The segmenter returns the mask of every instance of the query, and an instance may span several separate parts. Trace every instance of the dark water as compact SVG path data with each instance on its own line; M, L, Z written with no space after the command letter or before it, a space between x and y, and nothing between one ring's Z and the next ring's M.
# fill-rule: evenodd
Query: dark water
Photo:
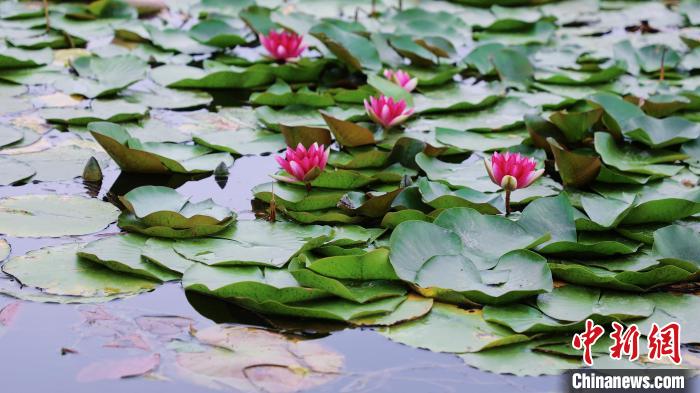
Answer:
M67 305L21 302L18 314L8 329L0 330L0 391L17 393L30 392L136 392L152 391L185 392L204 392L213 390L179 378L172 371L172 360L164 355L159 369L154 376L95 382L78 382L76 376L83 367L96 361L144 354L142 350L104 347L109 332L95 332L84 324L85 313L101 311L129 321L144 315L166 315L190 318L198 330L216 323L259 323L250 319L248 313L213 299L200 296L186 296L179 283L169 283L150 293L98 305ZM560 390L561 377L527 378L497 375L480 371L466 365L456 356L425 351L394 343L371 330L346 329L319 335L315 340L345 357L344 373L334 381L311 390L317 392L545 392ZM148 178L119 175L119 171L107 170L97 198L110 200L114 194L121 195L141 183L171 185L198 200L211 197L218 203L233 208L243 219L252 217L250 189L264 180L277 169L274 160L269 157L244 157L236 160L223 190L212 177L189 182L176 178ZM72 182L31 184L15 187L0 187L0 197L12 195L50 193L90 195L90 191L77 179ZM80 238L32 239L8 238L14 256L45 246L93 239L96 234ZM0 308L16 300L0 295ZM102 233L118 232L116 225L112 225ZM62 347L78 352L62 355Z

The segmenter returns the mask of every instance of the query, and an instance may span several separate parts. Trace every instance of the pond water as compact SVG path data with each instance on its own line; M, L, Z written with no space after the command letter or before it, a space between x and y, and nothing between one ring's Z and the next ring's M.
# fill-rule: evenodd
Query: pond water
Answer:
M150 376L109 381L79 382L80 371L93 363L107 360L142 356L148 352L123 343L113 344L113 340L122 325L144 316L174 316L190 319L193 328L202 329L215 323L251 324L274 328L309 338L342 355L345 360L342 374L332 381L308 390L322 392L464 392L512 391L529 392L558 391L562 379L558 377L515 377L482 372L466 365L456 356L417 349L395 343L369 329L352 329L299 322L291 327L277 321L264 321L213 298L186 294L179 283L165 284L150 293L97 305L46 304L21 301L16 315L0 340L0 377L4 390L19 392L55 391L57 385L62 391L83 392L115 392L166 389L170 392L210 392L212 387L199 385L177 377L172 356L162 352L160 368ZM261 157L242 157L236 161L223 188L212 177L186 182L178 187L179 191L197 200L210 197L220 204L234 209L242 219L253 217L251 188L265 180L277 167L271 156ZM177 185L181 180L170 178L154 178L126 176L115 170L107 170L97 198L109 200L116 194L121 195L141 183ZM90 195L91 191L78 180L73 182L28 184L14 187L0 187L0 197L13 195L53 193ZM120 231L114 224L100 233L80 238L29 239L25 238L8 238L14 256L46 246L93 239L103 234ZM17 300L0 295L0 308ZM96 321L108 322L96 328ZM111 316L95 319L95 314Z

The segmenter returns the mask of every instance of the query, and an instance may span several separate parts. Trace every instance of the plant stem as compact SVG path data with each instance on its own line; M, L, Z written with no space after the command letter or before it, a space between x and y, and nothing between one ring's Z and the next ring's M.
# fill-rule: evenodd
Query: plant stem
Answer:
M510 201L510 197L511 191L507 190L505 190L505 202L506 212L506 216L510 215L511 211Z
M50 22L49 13L48 0L43 0L44 16L45 16L46 24L46 31L48 32L50 29Z
M272 196L271 197L269 209L268 220L270 222L275 222L276 220L276 203L274 191L274 181L271 186L271 192Z
M403 2L402 0L398 0L398 7L399 11L402 11L403 6Z
M664 64L665 62L666 47L664 47L662 53L661 60L661 64L660 71L659 80L662 81L664 80L665 68Z

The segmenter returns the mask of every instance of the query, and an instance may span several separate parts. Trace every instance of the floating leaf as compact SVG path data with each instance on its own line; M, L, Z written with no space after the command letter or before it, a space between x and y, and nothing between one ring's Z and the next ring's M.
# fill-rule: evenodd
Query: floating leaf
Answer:
M280 267L301 251L313 248L323 243L331 237L332 233L330 228L316 225L302 226L287 222L280 222L272 223L264 221L238 221L222 233L218 233L215 238L203 238L177 242L174 248L180 254L189 259L211 265L262 265Z
M134 189L119 198L129 212L147 226L154 227L166 227L177 229L195 228L199 226L218 226L223 230L236 216L230 209L217 205L210 199L195 203L191 202L172 188L159 186L143 186Z
M160 282L173 280L180 277L172 272L150 262L142 257L142 249L144 248L147 238L133 234L127 234L108 237L91 242L81 248L78 252L78 256L95 262L105 266L115 271L133 274Z
M19 161L10 158L0 157L0 166L4 169L0 175L0 186L6 186L25 181L35 175L36 171L31 166Z
M634 140L645 144L654 149L663 148L693 140L700 136L700 126L694 123L679 117L670 117L663 119L656 119L650 116L643 116L630 119L625 125L625 129L624 134Z
M654 232L654 253L661 262L682 268L692 273L697 272L700 267L700 254L698 251L697 245L700 238L700 234L695 230L677 225L672 225L661 229Z
M211 172L222 162L228 167L234 162L229 153L214 153L206 147L154 142L143 142L133 137L122 127L116 124L107 122L94 122L89 124L88 128L93 136L125 172L146 173L204 173Z
M394 341L404 344L437 352L463 353L468 352L478 352L486 349L529 340L527 336L514 333L507 328L486 322L483 318L480 310L464 310L452 305L440 303L435 303L430 313L423 318L382 329L379 332Z
M414 320L422 317L429 313L434 303L433 299L425 298L413 294L409 294L405 301L392 312L386 315L377 315L353 320L349 321L354 325L363 326L390 326L399 323Z
M356 70L368 69L373 70L377 70L381 68L381 64L378 51L372 43L362 36L353 32L346 30L339 26L329 22L322 22L312 28L309 33L320 40L324 45L340 59L344 61L352 68Z
M61 195L23 195L0 199L0 233L15 237L57 237L88 234L100 231L116 220L118 213L118 209L112 205L99 200L77 196Z
M671 151L659 150L648 151L639 149L632 146L618 146L610 134L598 131L595 135L595 149L601 156L603 162L620 170L625 171L642 174L666 176L674 176L682 167L664 163L687 158L684 154Z
M533 341L498 347L488 350L475 353L459 354L466 364L485 371L522 376L556 375L570 369L575 369L581 365L580 359L575 360L569 357L553 356L535 350L538 345L549 342L547 339Z
M253 192L255 197L265 202L270 203L273 197L273 191L276 203L288 210L297 211L314 211L334 208L346 192L339 190L333 190L313 189L309 192L303 187L278 183L267 183L261 184L253 188Z
M256 302L262 302L270 300L282 303L289 303L330 297L329 293L320 289L302 287L298 281L287 270L281 269L266 268L255 266L229 266L225 267L211 266L196 263L183 274L183 287L187 290L192 290L227 299L235 300L241 298L249 299Z
M153 281L122 273L118 273L77 256L76 252L80 249L81 244L69 244L32 251L25 255L12 258L2 266L2 270L18 279L23 285L36 287L49 294L82 297L87 297L89 302L94 300L90 297L108 297L114 295L129 295L153 289L157 284ZM80 297L75 300L80 301Z
M590 317L595 315L614 318L622 320L650 316L654 309L654 303L650 301L635 295L615 292L602 292L596 289L568 285L556 288L550 293L539 295L537 299L537 307L548 316L563 321L571 321L576 322L583 321Z

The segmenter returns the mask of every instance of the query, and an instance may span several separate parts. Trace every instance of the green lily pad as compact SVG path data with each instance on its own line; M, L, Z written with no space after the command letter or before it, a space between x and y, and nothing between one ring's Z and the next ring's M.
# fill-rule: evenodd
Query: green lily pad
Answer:
M0 167L4 168L0 176L0 187L22 182L30 178L36 174L36 172L31 166L19 161L10 158L0 157Z
M666 163L687 158L686 154L663 150L655 150L649 151L636 148L632 146L620 146L616 144L613 138L610 134L598 131L595 135L595 149L601 156L603 162L622 171L626 171L641 174L665 176L672 176L679 172L681 167Z
M534 77L538 82L551 84L574 85L590 85L608 82L615 79L625 73L625 67L621 64L615 64L611 66L595 72L585 72L569 70L541 71L536 71Z
M189 259L211 265L260 265L280 267L286 264L292 257L305 250L315 248L331 238L332 234L331 228L317 225L302 226L287 222L275 222L257 221L238 221L223 232L216 234L214 238L204 238L178 241L174 247L178 253Z
M78 256L95 262L115 271L127 273L139 276L160 282L178 279L179 275L150 262L142 257L142 249L145 245L147 238L139 235L131 234L108 237L91 242L78 250Z
M653 246L654 252L658 259L663 263L679 267L695 274L700 268L700 254L697 246L700 239L700 235L697 230L676 225L672 225L654 231L654 242Z
M430 182L425 179L420 179L417 183L421 198L424 203L436 209L458 207L467 207L475 209L481 213L492 214L496 214L504 210L503 200L500 195L494 194L486 194L467 187L458 188L454 191L450 190L447 186L439 182Z
M255 111L259 121L267 128L271 130L281 132L281 125L296 127L298 126L319 127L327 127L319 109L298 105L294 105L278 110L265 106L256 108ZM360 119L366 119L365 109L360 106L344 107L334 106L325 109L324 113L338 119L343 120L352 121Z
M246 40L242 37L243 33L239 30L234 28L223 20L217 19L211 19L202 21L193 26L189 31L189 35L196 40L205 45L223 48L246 44Z
M209 266L195 262L183 275L183 287L187 290L195 291L227 299L248 299L255 302L274 301L284 304L330 297L329 293L320 289L304 287L286 270L254 266Z
M266 183L261 184L253 188L253 193L257 199L270 203L274 195L275 202L286 209L293 211L314 211L327 209L336 207L341 198L345 195L346 191L337 190L313 189L307 192L306 188L293 185L289 185L279 182Z
M246 68L235 66L226 66L222 64L205 69L181 65L165 65L152 69L151 74L151 78L160 85L175 88L202 88L213 89L236 88L240 89L245 88L252 88L264 86L272 83L275 79L268 65L262 64L257 64Z
M654 310L654 303L636 295L610 291L603 292L597 289L592 289L570 285L555 288L551 293L539 295L537 299L537 307L549 317L564 321L579 322L595 315L623 320L646 317L652 314Z
M297 222L304 224L358 224L364 221L364 218L360 216L351 216L339 209L333 209L312 211L308 212L287 210L277 208L286 216Z
M445 87L435 88L422 94L415 95L414 100L416 112L421 113L476 110L491 106L501 99L501 92L497 86L492 86L483 82L476 84L464 83L454 83Z
M490 133L485 134L466 131L461 131L445 128L436 128L436 139L441 143L466 151L489 151L506 149L520 144L527 136L527 131Z
M148 108L141 104L130 103L122 99L114 99L112 100L96 100L92 102L89 108L77 108L73 107L57 108L46 108L39 111L40 115L49 122L53 123L84 126L91 122L100 122L102 121L119 123L141 119L146 115Z
M413 129L422 131L426 129L436 129L440 127L445 128L485 133L484 137L489 136L491 131L504 131L518 129L523 123L523 113L533 111L533 107L516 98L506 97L492 106L480 109L475 111L450 113L423 116L409 120L406 124L407 129ZM493 135L497 138L501 135Z
M289 271L299 283L307 287L320 289L330 293L338 297L358 303L365 303L384 298L402 296L406 294L406 287L400 283L393 281L367 280L341 280L325 276L306 268L306 265L310 263L308 256L302 254L290 262Z
M601 267L578 263L559 261L550 262L549 266L554 277L572 284L590 286L635 292L644 292L654 288L688 280L692 277L692 273L675 266L662 266L643 271L611 271Z
M174 250L175 241L170 239L148 238L141 249L141 253L144 258L150 262L161 267L181 275L189 268L196 263L183 257Z
M691 122L680 117L670 117L662 119L656 119L650 116L643 116L630 119L625 125L625 129L624 134L633 140L645 144L653 149L663 148L693 140L700 136L700 126L695 123Z
M145 105L150 108L167 109L183 109L192 108L209 105L213 99L209 93L201 91L196 91L178 90L160 86L155 84L140 84L133 86L128 90L122 91L121 96L131 101Z
M680 343L700 343L700 337L696 319L695 317L700 309L700 301L696 295L686 294L658 293L653 293L643 296L647 300L653 302L655 306L654 313L647 318L635 322L639 327L640 331L647 332L651 330L652 322L662 326L671 322L679 323L683 327L683 331L680 337Z
M441 161L437 158L429 156L423 153L420 153L415 156L415 160L418 165L426 174L429 180L444 182L453 187L468 187L481 192L496 192L501 188L492 182L485 170L484 165L481 161L467 160L459 164L455 164Z
M306 268L324 276L340 279L349 280L395 280L399 279L389 261L389 250L381 248L356 255L347 255L327 257L313 260L306 264Z
M600 119L603 113L602 108L591 109L583 107L581 111L576 111L576 108L571 108L574 110L567 110L555 112L549 116L549 120L558 127L569 142L576 142L580 141L590 134L593 127Z
M565 322L551 318L535 307L527 304L511 304L509 305L500 305L496 306L488 305L483 308L483 316L486 321L499 324L507 327L518 333L526 334L547 333L576 331L583 327L583 322Z
M215 132L197 135L192 138L196 143L207 147L214 150L228 152L237 155L250 155L277 152L284 149L286 145L283 135L262 130L255 130L241 129L236 131L226 132Z
M80 57L72 61L72 67L77 73L79 77L75 78L71 77L59 78L53 85L59 90L71 94L78 94L90 98L106 97L115 94L145 77L148 66L146 62L134 56L128 55L105 58L86 56Z
M370 316L384 315L389 314L395 310L405 301L406 297L391 297L367 303L360 304L342 299L327 299L293 303L289 304L284 304L274 301L264 301L259 303L243 298L236 301L245 307L264 314L272 314L308 318L325 319L341 321L349 321Z
M108 157L97 145L91 144L83 144L72 141L66 141L45 150L13 155L13 159L29 166L36 172L32 180L43 181L62 181L71 180L82 175L84 169L87 162L94 157L102 168L106 167L109 163Z
M543 254L576 257L605 256L631 254L635 252L641 247L641 243L636 242L623 237L616 236L603 232L580 232L576 241L559 241L548 244L537 251Z
M362 36L330 22L322 22L312 27L308 33L320 40L335 56L344 61L350 67L356 70L368 69L373 70L380 70L381 64L378 51L372 43Z
M119 210L111 204L94 199L77 196L47 194L49 195L23 195L0 199L0 233L15 237L57 237L89 234L100 231L116 220ZM47 225L50 221L51 225Z
M130 295L154 289L157 285L154 281L116 272L75 255L82 245L78 244L67 244L42 249L30 252L25 255L12 258L2 266L2 270L18 279L24 285L38 288L48 294L79 297L107 297L115 295Z
M233 158L227 153L217 153L209 154L211 150L202 146L194 146L170 143L144 142L132 137L124 128L116 124L107 122L94 122L87 125L92 135L117 163L123 171L139 173L203 173L212 172L219 164L224 163L228 168L233 162Z
M461 238L464 246L463 254L469 258L481 269L494 266L500 257L513 250L533 248L549 239L551 235L540 228L536 231L531 232L517 223L503 217L497 216L484 215L470 208L454 208L445 210L436 217L432 224L451 230Z
M624 100L620 97L614 94L606 92L598 92L587 98L594 105L602 107L605 112L602 118L603 123L616 134L620 134L625 123L634 117L643 116L644 112L637 106Z
M513 374L519 376L558 375L569 369L574 369L581 366L581 360L568 357L549 355L536 350L538 345L549 342L547 339L542 339L505 346L501 346L481 352L460 354L459 357L467 364L481 370L504 374Z
M452 305L440 303L435 303L429 314L420 319L381 329L378 331L383 335L394 341L410 346L427 349L436 352L463 353L468 352L478 352L486 349L519 342L528 341L529 337L521 334L517 334L502 326L484 321L480 310L464 310Z
M24 137L24 134L20 131L14 128L4 125L0 125L0 148L3 147L14 144L21 141Z
M179 229L192 228L198 226L211 226L218 225L222 229L226 226L235 218L235 214L228 208L217 205L210 199L195 203L191 202L185 197L172 188L159 186L143 186L134 189L119 198L127 210L148 226L161 226Z
M35 67L47 64L51 62L53 58L53 54L51 49L47 48L36 50L28 50L9 47L0 48L0 69L19 68Z
M394 311L388 314L371 316L350 321L352 325L365 326L389 326L408 321L415 320L424 316L430 312L434 303L433 299L425 298L413 294L409 294L405 301L398 306Z
M311 91L306 87L294 91L287 83L282 80L277 80L274 84L269 87L266 91L254 93L250 96L250 102L257 105L265 105L273 107L282 107L292 105L302 105L310 107L315 107L322 108L330 106L334 104L334 100L330 95Z
M504 254L493 269L477 270L476 265L463 256L440 255L430 258L416 274L415 282L416 290L424 296L434 298L452 303L504 304L509 303L537 294L552 291L552 281L551 274L545 259L534 253L526 250L517 250Z

